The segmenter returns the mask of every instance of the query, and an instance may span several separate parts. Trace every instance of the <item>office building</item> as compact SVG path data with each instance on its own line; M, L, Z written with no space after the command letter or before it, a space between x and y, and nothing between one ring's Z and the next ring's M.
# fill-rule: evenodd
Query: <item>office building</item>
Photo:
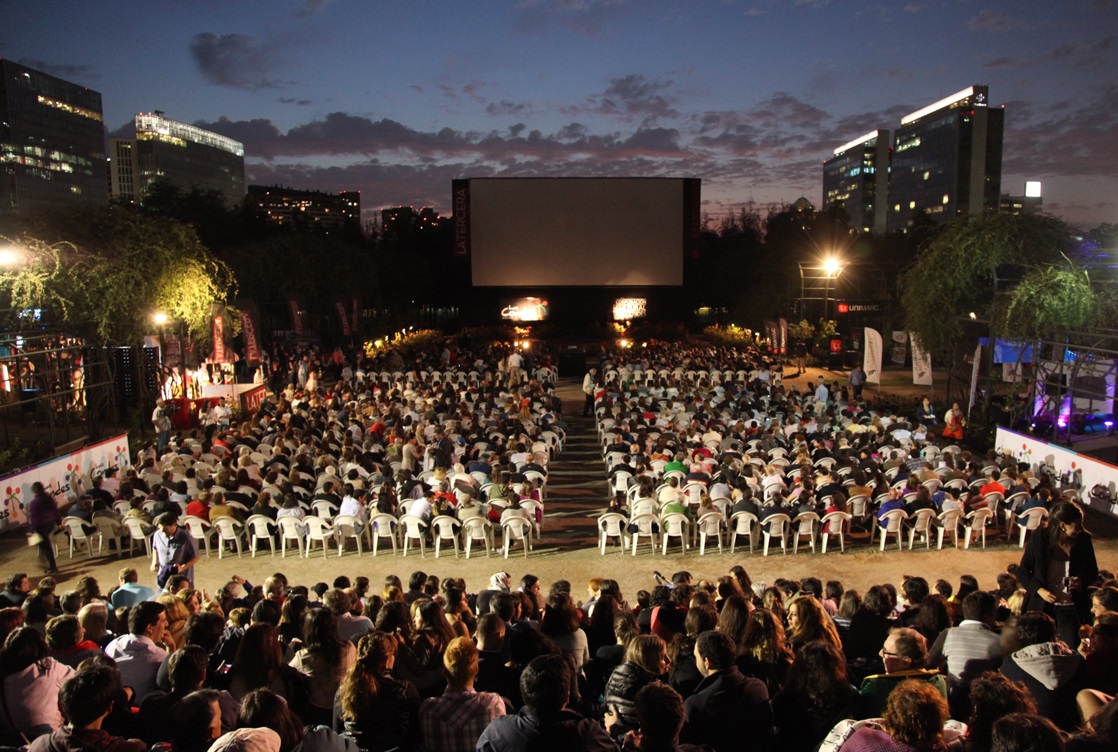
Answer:
M268 223L302 232L329 234L343 231L361 233L360 191L346 191L336 194L271 186L250 185L245 202Z
M399 238L407 236L414 232L428 232L439 228L442 218L434 208L424 207L417 212L412 206L400 206L381 210L381 233L384 238Z
M162 112L138 113L135 118L135 138L129 148L115 140L112 146L112 194L114 198L142 201L155 183L165 182L185 190L219 191L229 205L239 205L245 197L244 166L244 148L240 142L200 128L164 117Z
M1026 181L1024 195L1012 196L1008 194L1002 194L1000 201L1000 211L1015 215L1038 213L1042 210L1042 184L1038 181Z
M937 223L947 222L959 216L975 216L998 211L1000 198L1004 110L989 107L988 87L975 85L903 117L895 135L889 186L889 212L887 224L889 230L906 230L921 213Z
M45 208L84 204L107 204L108 198L102 102L101 93L4 59L0 60L0 213L25 213Z
M890 158L889 130L876 130L835 149L833 158L824 161L823 194L823 206L827 208L838 204L846 211L850 219L850 226L861 233L886 233L888 205L889 162Z

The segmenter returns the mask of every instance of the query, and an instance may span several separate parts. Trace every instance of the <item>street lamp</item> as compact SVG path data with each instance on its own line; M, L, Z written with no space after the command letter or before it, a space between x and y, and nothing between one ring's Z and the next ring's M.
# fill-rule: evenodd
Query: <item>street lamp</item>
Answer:
M22 265L25 260L25 255L23 251L13 246L4 246L0 248L0 268L14 268Z
M167 323L168 318L166 314L162 312L155 312L152 317L155 324L161 327Z

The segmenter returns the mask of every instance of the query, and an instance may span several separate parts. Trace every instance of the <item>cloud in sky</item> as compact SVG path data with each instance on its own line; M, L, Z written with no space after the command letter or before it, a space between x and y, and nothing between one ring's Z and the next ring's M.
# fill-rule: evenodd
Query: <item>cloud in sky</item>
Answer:
M94 66L90 64L76 64L54 63L40 59L28 58L21 58L16 61L21 65L38 70L56 77L77 82L85 80L95 80L100 78Z
M973 32L1000 33L1012 31L1022 28L1023 23L1020 19L990 10L983 10L968 21L968 29Z
M296 9L295 14L300 17L307 17L312 16L331 4L332 0L300 0Z
M283 83L265 75L274 66L274 54L270 46L251 36L236 33L222 34L203 32L195 35L189 45L190 53L199 70L210 83L220 86L251 90L279 87Z

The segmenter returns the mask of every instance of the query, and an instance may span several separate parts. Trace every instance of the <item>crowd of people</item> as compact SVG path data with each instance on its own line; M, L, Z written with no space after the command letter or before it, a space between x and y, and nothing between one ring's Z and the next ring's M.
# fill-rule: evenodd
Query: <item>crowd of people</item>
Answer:
M64 593L50 575L34 585L27 573L15 573L0 597L0 731L8 744L58 752L89 749L277 752L615 749L812 750L1111 750L1117 742L1118 580L1098 566L1080 507L1046 474L994 454L982 457L936 443L937 429L909 416L879 414L840 388L788 386L758 352L654 344L639 351L604 352L582 385L603 441L614 510L628 515L642 502L688 514L749 512L763 525L774 509L798 513L852 510L869 526L896 505L942 511L1038 505L1048 511L1017 564L983 589L972 576L953 584L914 576L856 591L815 577L754 583L739 565L715 582L696 582L680 571L627 599L615 580L594 578L583 595L566 582L496 572L483 587L419 572L386 578L379 592L362 576L308 584L277 573L257 586L235 575L212 595L195 587L194 570L200 556L188 520L347 516L371 526L375 514L493 518L528 505L538 525L549 466L567 431L547 354L510 361L505 352L443 348L408 364L391 352L369 362L293 357L256 414L176 436L141 451L134 467L96 477L67 514L86 520L152 525L152 589L128 566L110 590L87 575ZM40 514L48 548L54 511Z

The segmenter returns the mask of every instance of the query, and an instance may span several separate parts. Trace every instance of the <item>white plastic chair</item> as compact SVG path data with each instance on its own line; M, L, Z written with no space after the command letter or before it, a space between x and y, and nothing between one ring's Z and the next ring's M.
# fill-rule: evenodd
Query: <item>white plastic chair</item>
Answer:
M275 540L273 532L277 524L267 516L260 514L249 516L245 523L250 543L251 557L255 558L259 541L266 541L270 548L272 557L275 553Z
M219 551L219 559L223 557L226 542L235 544L237 553L239 559L242 554L242 536L244 525L234 518L227 516L221 516L212 522L217 531Z
M674 512L661 516L660 521L662 555L666 555L671 538L679 538L681 545L681 553L686 553L689 539L690 522L686 515L678 512Z
M912 524L909 530L909 551L913 549L916 537L918 535L922 536L926 542L926 548L930 549L930 545L933 527L933 522L937 517L937 512L933 509L919 509L909 518Z
M403 545L403 555L406 556L408 551L409 540L417 540L421 551L421 558L425 558L426 530L428 524L419 517L414 515L406 514L400 518L399 522Z
M791 518L788 514L778 513L762 519L763 551L763 555L767 557L772 536L773 537L779 537L780 544L782 549L782 554L787 555L786 526L791 524ZM769 529L765 530L763 525L769 525Z
M652 552L655 553L657 544L657 530L659 527L659 521L656 515L651 513L634 514L629 520L629 524L636 527L634 531L628 533L632 548L632 555L636 557L638 550L640 537L648 537L652 546Z
M1020 524L1019 547L1024 548L1026 537L1030 531L1034 531L1040 527L1049 514L1048 510L1042 507L1034 507L1027 510L1018 517L1026 524Z
M334 529L327 521L317 516L304 517L303 523L306 533L306 541L305 556L310 557L316 542L321 545L325 559L327 559L329 547L327 541L334 537Z
M845 553L845 532L851 523L853 517L851 513L840 511L836 511L827 514L822 517L821 553L826 555L829 537L833 535L838 537L840 544L840 552Z
M130 543L129 556L133 556L134 544L139 541L144 548L149 559L151 555L151 535L154 529L136 517L124 517L123 524L130 536L129 545Z
M538 501L529 499L520 501L520 506L532 523L534 532L538 536L542 530L543 525L543 521L545 517L543 509L544 505ZM539 518L537 523L537 510L539 510Z
M793 521L795 528L793 531L793 550L794 554L798 554L798 546L800 538L806 535L812 552L814 553L816 549L816 543L817 529L820 519L817 513L813 512L802 512Z
M93 518L93 525L97 528L98 542L98 556L102 555L104 544L107 539L110 544L110 550L114 543L118 559L123 553L122 549L125 530L122 524L110 517L101 516Z
M447 515L438 515L431 522L431 526L435 544L435 554L436 558L440 557L441 544L444 540L449 541L453 544L455 554L455 558L459 558L459 548L458 531L462 524L454 517Z
M304 557L304 549L305 527L297 518L290 516L285 516L277 518L277 523L280 531L281 549L281 556L286 559L286 549L288 541L295 541L300 557Z
M627 521L624 515L616 512L609 512L600 516L597 521L599 533L599 543L600 555L604 556L609 538L616 537L619 542L623 553L626 547L626 533Z
M484 543L487 558L489 558L493 542L492 524L487 518L480 516L466 518L462 523L461 533L464 538L466 558L470 558L473 540Z
M734 553L737 539L739 535L745 535L749 543L750 554L753 553L759 528L757 515L747 511L742 511L731 515L728 525L730 532L730 554Z
M99 539L100 535L95 529L91 530L85 526L93 524L77 517L67 516L61 520L60 528L67 532L69 539L69 558L73 559L75 542L86 547L89 559L93 559L93 542L95 537Z
M723 540L722 531L726 521L725 517L718 511L712 511L702 515L697 522L697 527L699 538L700 556L705 555L705 546L708 536L714 536L717 543L719 553L723 553Z
M364 534L360 521L355 515L338 515L333 520L335 539L337 544L339 558L344 554L346 540L351 539L355 540L358 556L363 554L362 538Z
M377 556L379 541L386 538L390 540L394 555L398 550L398 533L397 529L398 521L396 517L388 513L382 513L373 514L366 529L370 538L373 556Z
M942 550L944 538L947 534L951 534L954 539L954 545L957 549L959 541L958 527L963 514L962 509L949 509L940 513L938 518L937 533L937 550Z
M527 558L531 545L531 536L532 522L525 517L510 517L503 520L501 525L504 542L504 556L507 560L510 545L519 540L523 545L525 558Z
M880 550L884 552L890 534L895 534L899 550L903 551L903 523L908 517L907 513L902 509L896 509L885 513L880 519L886 523L883 526L876 522L874 532L880 535Z
M986 546L986 528L989 522L994 516L993 512L988 508L981 508L973 511L965 517L970 523L965 525L964 549L969 549L972 537L977 532L981 537L983 550Z
M337 513L338 507L333 503L323 499L312 502L311 506L316 516L329 523Z

